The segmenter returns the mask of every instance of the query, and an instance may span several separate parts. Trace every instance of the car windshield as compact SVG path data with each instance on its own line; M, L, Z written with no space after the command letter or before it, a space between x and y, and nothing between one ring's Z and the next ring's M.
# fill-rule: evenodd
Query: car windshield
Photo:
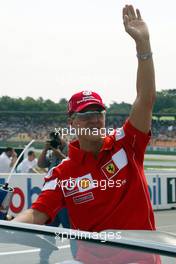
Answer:
M70 263L101 264L113 263L120 264L125 264L130 263L141 264L172 264L176 263L176 236L169 234L160 232L136 231L108 231L99 233L95 233L77 231L60 228L33 225L2 221L0 221L0 263L6 264L17 263L33 264L34 263L55 263L72 264Z

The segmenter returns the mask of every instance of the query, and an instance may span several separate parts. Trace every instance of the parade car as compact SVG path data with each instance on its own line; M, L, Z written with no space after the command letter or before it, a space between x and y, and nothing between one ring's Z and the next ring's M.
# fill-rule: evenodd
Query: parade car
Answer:
M43 264L57 263L68 264L80 263L89 264L135 264L172 264L176 263L176 235L169 233L156 231L116 230L106 230L99 233L53 227L13 222L0 220L0 263L7 264L15 263L36 264L40 263Z

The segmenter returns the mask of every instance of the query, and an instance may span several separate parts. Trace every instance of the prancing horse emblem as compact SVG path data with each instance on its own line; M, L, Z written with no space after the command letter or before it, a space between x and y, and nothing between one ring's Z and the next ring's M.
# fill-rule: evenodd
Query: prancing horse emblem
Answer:
M108 164L106 167L106 171L107 169L108 173L113 174L115 173L115 167L113 163Z

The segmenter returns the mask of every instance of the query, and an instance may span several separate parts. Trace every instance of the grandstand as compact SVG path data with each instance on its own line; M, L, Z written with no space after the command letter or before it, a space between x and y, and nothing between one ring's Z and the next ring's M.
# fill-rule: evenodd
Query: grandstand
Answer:
M48 137L49 132L55 129L60 127L62 128L67 127L67 117L66 113L60 112L36 112L4 111L0 111L0 142L1 146L14 145L18 147L21 147L32 139L35 139L40 146ZM169 115L169 117L161 114L156 114L153 116L152 127L152 138L150 143L151 147L159 147L172 148L176 149L176 115ZM114 128L121 127L124 122L128 116L128 114L122 114L108 113L106 120L106 126L110 128Z

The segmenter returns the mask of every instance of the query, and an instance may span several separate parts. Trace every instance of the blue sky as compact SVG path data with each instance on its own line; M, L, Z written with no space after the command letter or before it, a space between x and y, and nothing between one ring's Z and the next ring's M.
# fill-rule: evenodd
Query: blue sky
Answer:
M137 64L135 46L134 41L128 36L124 30L122 19L122 9L125 4L132 4L140 9L143 17L149 27L156 71L156 78L157 90L176 88L176 75L175 71L176 51L176 4L175 0L166 1L152 0L145 1L91 0L8 0L4 1L0 0L0 96L5 95L13 97L24 97L29 96L37 98L41 95L44 99L49 98L57 102L61 98L68 98L75 92L82 90L93 90L99 92L102 96L106 104L116 101L119 102L124 101L132 103L135 99L136 91L135 85L136 81L136 72Z

